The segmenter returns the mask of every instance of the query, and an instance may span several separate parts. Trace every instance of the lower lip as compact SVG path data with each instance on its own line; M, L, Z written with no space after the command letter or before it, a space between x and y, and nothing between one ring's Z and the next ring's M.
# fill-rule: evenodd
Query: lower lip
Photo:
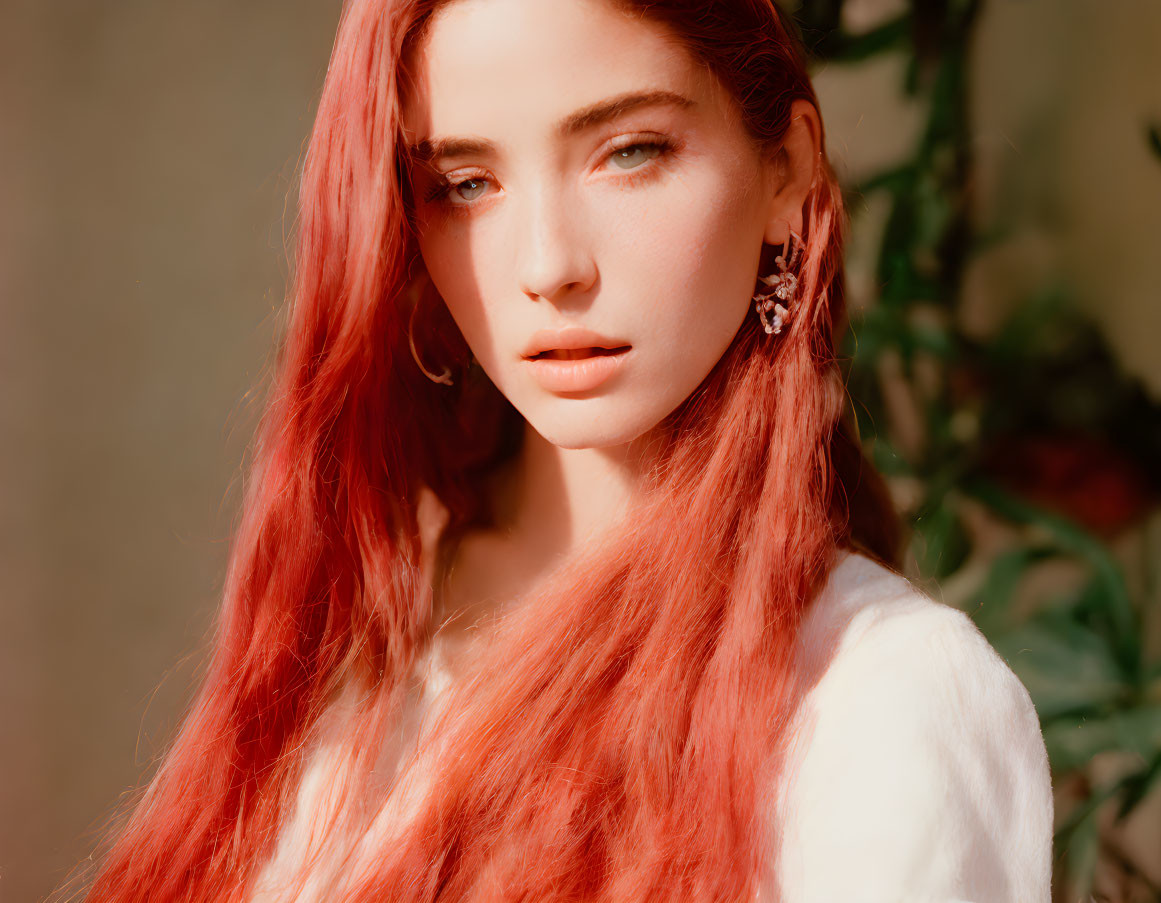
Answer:
M631 350L627 348L614 354L595 354L588 357L573 359L541 358L527 359L538 382L544 390L552 392L580 392L592 390L602 384L620 368Z

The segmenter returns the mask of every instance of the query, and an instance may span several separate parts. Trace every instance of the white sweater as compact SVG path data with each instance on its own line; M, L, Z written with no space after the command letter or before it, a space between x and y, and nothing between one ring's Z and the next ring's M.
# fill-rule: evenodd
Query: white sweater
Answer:
M845 553L805 617L797 651L811 687L797 712L793 737L779 782L764 802L779 836L778 851L758 889L756 903L1050 903L1053 801L1048 762L1036 712L1025 688L964 613L931 599L903 578L859 553ZM309 760L293 819L283 828L277 851L266 866L254 903L288 900L277 888L279 877L300 863L321 840L311 823L334 804L331 789L337 748L323 746ZM406 826L428 789L422 768L413 768L392 789L364 846L367 857ZM438 643L424 660L429 676L394 750L415 742L448 685ZM296 902L325 901L330 878L324 867Z
M802 626L799 652L813 684L796 716L795 739L771 808L783 834L776 867L784 903L1050 903L1053 803L1048 757L1029 693L965 613L930 598L905 579L859 553L849 553L837 565ZM769 876L759 900L775 900Z

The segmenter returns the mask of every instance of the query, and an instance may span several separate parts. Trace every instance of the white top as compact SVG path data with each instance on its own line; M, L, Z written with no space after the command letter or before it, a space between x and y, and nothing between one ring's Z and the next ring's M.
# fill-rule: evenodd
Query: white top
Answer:
M810 688L798 710L783 773L766 802L780 839L777 854L757 893L759 903L1049 903L1053 816L1049 766L1037 716L1026 689L964 613L929 598L905 579L859 553L844 553L803 622L798 651ZM335 747L324 745L308 764L295 817L286 825L255 901L286 900L275 888L283 868L300 863L319 840L310 823L327 809ZM422 773L407 772L389 796L365 844L366 855L403 828L427 790ZM416 738L423 711L435 709L448 683L438 642L422 663L429 676L422 695L416 699L405 733ZM325 900L329 879L321 875L296 900Z
M952 903L1050 903L1053 803L1048 760L1037 715L1027 690L965 613L930 598L904 578L856 552L841 560L803 622L799 651L808 673L818 676L797 714L795 740L775 795L774 819L784 832L776 865L784 903ZM758 899L776 899L766 888Z

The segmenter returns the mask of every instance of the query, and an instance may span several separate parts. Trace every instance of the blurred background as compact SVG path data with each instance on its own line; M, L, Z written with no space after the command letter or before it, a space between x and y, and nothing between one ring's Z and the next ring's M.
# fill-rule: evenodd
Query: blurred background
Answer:
M1157 264L1161 246L1161 7L1155 0L808 0L792 4L810 52L831 157L844 181L852 223L847 269L853 328L844 352L864 441L911 525L907 572L939 599L968 611L1033 694L1050 753L1056 797L1055 900L1161 901L1161 405L1161 310ZM0 0L0 698L0 901L42 900L90 853L104 820L128 790L148 776L193 692L222 581L248 443L256 424L285 288L295 179L339 15L339 0L169 3L141 0Z

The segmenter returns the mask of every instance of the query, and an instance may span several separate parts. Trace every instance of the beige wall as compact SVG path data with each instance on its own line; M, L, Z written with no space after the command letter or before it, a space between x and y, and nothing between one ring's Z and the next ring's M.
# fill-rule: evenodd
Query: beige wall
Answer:
M0 670L0 900L37 900L89 848L86 836L162 745L201 660L196 655L221 586L228 532L236 508L239 465L255 416L243 396L266 364L287 267L282 238L283 209L337 23L338 0L251 0L239 2L3 0L0 31L0 174Z
M244 397L267 361L286 268L282 244L283 209L337 21L338 0L164 3L153 0L4 0L0 33L0 656L0 899L31 900L47 893L89 846L87 834L139 775L168 734L201 660L199 647L220 591L229 531L236 510L239 467L257 413ZM1161 69L1154 54L1161 5L1149 0L993 0L978 43L976 74L982 220L999 215L1017 226L1017 239L984 262L974 278L979 323L1054 269L1070 274L1131 367L1161 393L1161 358L1151 352L1161 330L1154 261L1161 234L1161 165L1144 151L1143 122L1161 120ZM895 100L900 70L889 58L855 73L832 67L817 78L833 154L842 170L862 174L906 151L918 120ZM871 22L884 4L862 0L851 10ZM877 216L873 205L855 213L866 230Z

